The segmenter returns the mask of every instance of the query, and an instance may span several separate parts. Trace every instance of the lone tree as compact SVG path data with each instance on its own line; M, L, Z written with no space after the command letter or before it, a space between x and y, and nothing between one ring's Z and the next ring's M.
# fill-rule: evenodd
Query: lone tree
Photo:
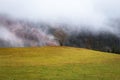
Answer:
M62 46L63 46L65 41L66 41L67 37L67 35L63 29L61 28L54 28L52 31L53 34L60 44Z

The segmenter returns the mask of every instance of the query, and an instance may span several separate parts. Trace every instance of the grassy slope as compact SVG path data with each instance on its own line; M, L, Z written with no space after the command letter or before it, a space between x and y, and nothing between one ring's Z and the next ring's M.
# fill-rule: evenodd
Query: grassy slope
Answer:
M89 50L76 48L64 47L44 47L40 48L9 48L3 49L5 48L0 49L0 80L57 80L55 79L60 80L119 80L120 78L120 55L107 53Z

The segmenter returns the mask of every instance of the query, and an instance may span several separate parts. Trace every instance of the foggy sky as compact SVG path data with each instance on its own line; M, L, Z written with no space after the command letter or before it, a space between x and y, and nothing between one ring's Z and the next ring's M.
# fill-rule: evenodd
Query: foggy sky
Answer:
M103 28L105 28L105 24L108 20L110 18L116 17L120 17L119 15L120 13L119 9L120 5L120 1L118 0L0 0L0 13L5 14L11 15L11 16L19 18L32 20L37 21L41 20L51 22L65 22L73 24L85 24L93 26L93 28L99 30ZM106 26L106 30L108 27L111 31L110 27Z
M23 19L23 20L25 19L33 21L38 21L36 22L44 21L48 23L53 23L52 25L58 26L55 24L58 23L65 23L70 24L68 30L65 31L70 31L70 34L74 32L71 32L75 30L74 34L75 33L80 32L80 30L84 29L89 30L93 32L97 33L105 31L114 33L118 35L120 35L120 33L119 29L114 26L107 25L109 24L109 19L112 18L120 18L120 11L119 9L120 5L120 1L118 0L0 0L0 14L4 14L10 16L14 18ZM19 37L14 33L12 33L6 28L0 24L0 39L6 43L6 42L11 44L9 45L12 46L16 47L16 46L20 47L24 46L24 39ZM52 35L49 35L45 32L43 30L44 35L42 36L45 38L40 38L40 42L42 46L44 42L50 45L59 45L58 41L55 41L54 38L56 38ZM33 42L30 42L30 44L32 43L33 45ZM40 28L41 32L43 31ZM42 35L41 33L38 34ZM27 33L26 31L25 33ZM30 33L29 35L31 35ZM22 25L21 26L22 28ZM23 29L24 31L24 28ZM28 41L29 43L29 40Z

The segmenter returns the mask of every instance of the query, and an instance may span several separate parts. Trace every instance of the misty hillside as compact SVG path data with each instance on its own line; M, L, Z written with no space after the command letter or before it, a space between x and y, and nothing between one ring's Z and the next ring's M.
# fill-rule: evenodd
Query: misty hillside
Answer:
M77 35L71 35L68 40L65 44L65 45L70 46L79 47L91 49L96 50L108 52L116 53L120 53L120 38L117 36L111 33L105 32L101 33L97 35L92 34L89 32L86 33L82 32L84 33L80 33Z
M20 20L12 18L8 16L2 15L0 15L0 47L29 47L46 46L70 46L75 47L86 48L96 50L103 51L107 52L120 53L120 35L119 37L118 33L114 33L109 31L104 31L96 33L92 31L85 29L78 30L77 32L75 31L71 31L68 27L72 25L63 24L52 24L41 22L39 22L37 23L25 20ZM111 26L118 27L118 31L119 29L119 19L117 23L117 20L115 24L111 24L113 25ZM74 26L74 25L71 26L75 27Z
M47 33L48 31L48 26L45 25L47 24L40 24L40 25L36 23L35 25L34 23L27 21L23 20L19 20L13 19L9 17L4 17L6 16L2 15L0 17L0 42L1 40L0 46L3 47L20 47L35 46L53 45L55 46L59 45L58 42L55 41L54 36L51 36L53 35Z

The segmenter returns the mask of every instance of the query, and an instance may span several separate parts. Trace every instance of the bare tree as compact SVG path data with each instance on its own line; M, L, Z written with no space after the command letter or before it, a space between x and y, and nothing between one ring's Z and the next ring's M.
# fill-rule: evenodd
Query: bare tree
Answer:
M55 28L53 31L53 34L60 44L62 46L63 46L65 41L67 37L67 35L63 29L59 28Z

